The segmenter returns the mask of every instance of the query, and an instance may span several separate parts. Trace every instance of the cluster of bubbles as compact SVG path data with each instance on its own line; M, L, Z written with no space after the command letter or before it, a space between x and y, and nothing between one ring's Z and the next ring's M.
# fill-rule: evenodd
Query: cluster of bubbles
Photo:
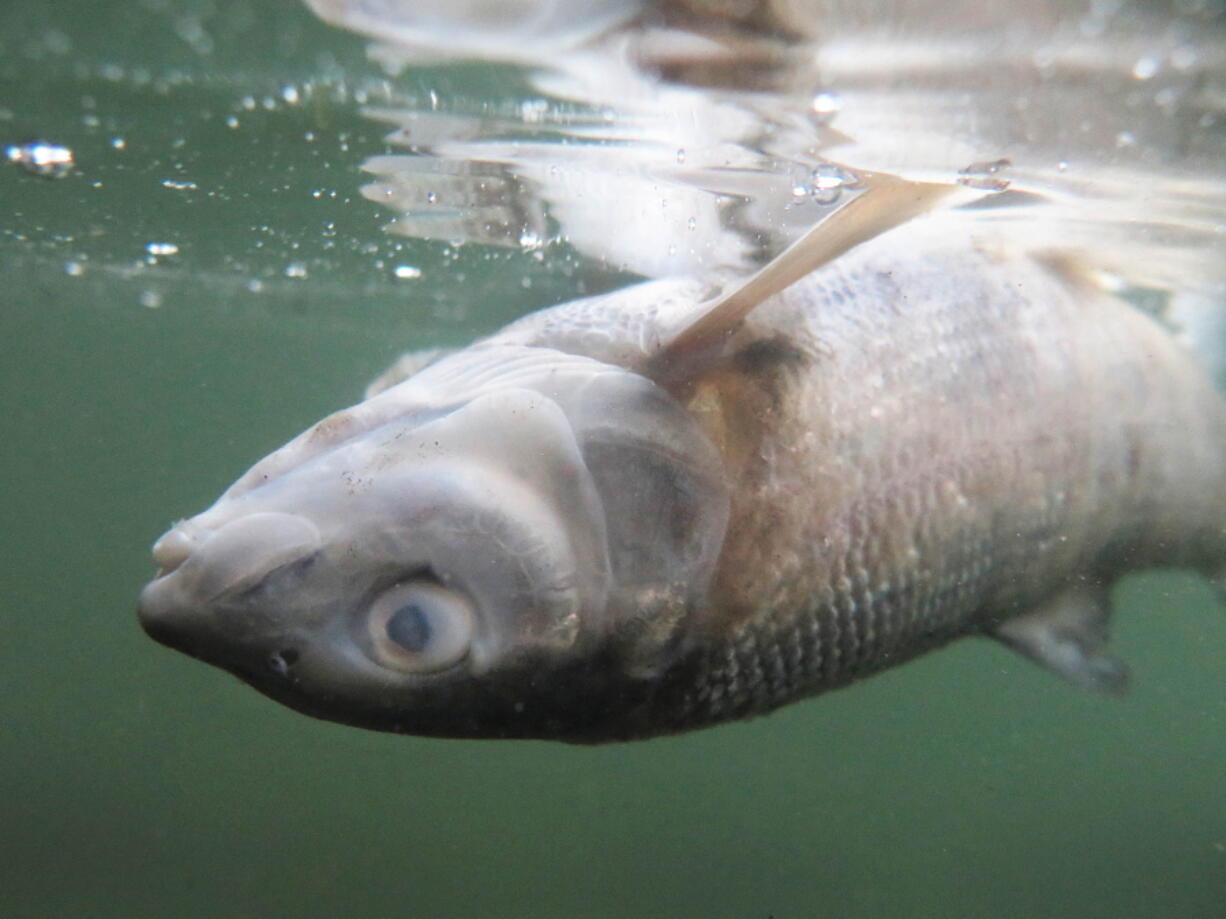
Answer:
M4 148L7 160L33 175L52 179L61 178L69 174L75 166L74 152L67 146L43 140L31 140L24 143L11 145Z

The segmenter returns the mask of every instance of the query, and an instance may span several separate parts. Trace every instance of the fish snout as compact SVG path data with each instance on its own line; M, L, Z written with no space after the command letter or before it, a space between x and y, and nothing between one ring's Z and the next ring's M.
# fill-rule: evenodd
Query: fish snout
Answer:
M197 646L228 637L222 633L236 625L218 616L219 607L227 606L244 594L255 591L273 574L316 557L323 542L316 526L304 517L287 513L261 512L238 517L210 533L192 526L190 521L180 524L159 539L153 549L154 560L161 568L160 574L141 591L137 614L144 630L157 641L201 657ZM246 613L242 631L250 632L259 624L255 621L277 612L267 609L262 616Z

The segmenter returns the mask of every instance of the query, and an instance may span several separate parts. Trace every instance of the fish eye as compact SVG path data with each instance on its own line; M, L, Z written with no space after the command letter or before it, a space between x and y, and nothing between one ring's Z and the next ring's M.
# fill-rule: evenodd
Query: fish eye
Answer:
M429 582L414 582L395 586L383 593L371 606L367 626L374 659L383 666L410 673L427 673L445 669L463 658L468 652L474 629L474 616L470 602L457 592Z

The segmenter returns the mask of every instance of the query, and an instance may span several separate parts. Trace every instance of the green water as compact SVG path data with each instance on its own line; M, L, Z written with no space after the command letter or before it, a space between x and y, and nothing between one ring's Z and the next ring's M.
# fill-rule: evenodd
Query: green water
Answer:
M358 41L325 29L294 3L267 3L257 17L243 2L23 3L0 11L0 141L42 136L73 146L80 167L72 177L47 182L0 163L0 369L4 398L0 647L0 917L320 916L1105 917L1219 917L1226 907L1226 608L1199 579L1172 573L1133 578L1119 589L1115 646L1134 671L1134 691L1121 701L1084 696L988 642L968 641L853 688L750 722L671 739L593 749L534 743L454 742L382 736L310 720L274 705L224 674L149 642L133 616L135 594L152 573L147 547L173 520L203 508L251 462L356 393L403 346L458 342L561 293L539 263L392 241L377 230L385 215L356 196L358 159L384 148L339 88L380 80ZM262 104L289 82L326 83L315 105ZM182 37L184 10L213 38L207 50ZM147 242L174 242L181 251L148 264ZM421 267L420 280L395 280L393 264ZM195 182L195 191L165 187L166 179ZM157 74L183 77L159 90Z

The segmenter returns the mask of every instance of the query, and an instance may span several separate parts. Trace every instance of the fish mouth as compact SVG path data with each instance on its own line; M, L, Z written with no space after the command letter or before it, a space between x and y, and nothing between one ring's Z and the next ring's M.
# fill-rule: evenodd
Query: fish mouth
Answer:
M154 581L146 587L136 609L137 618L145 634L161 645L207 664L229 670L232 664L214 639L210 640L209 636L200 629L185 624L181 617L168 616L164 610L146 602L145 596L151 588L158 587L160 582Z
M169 574L155 579L142 590L136 609L137 618L144 632L159 644L230 673L242 681L262 691L268 691L269 684L291 684L295 682L295 667L302 654L296 642L289 638L279 642L262 638L255 647L225 639L211 627L211 618L207 613L166 603L163 596Z
M172 529L154 545L154 560L160 566L157 575L141 591L136 611L143 630L158 643L227 669L247 655L242 647L268 624L259 617L248 618L236 636L224 610L233 599L258 588L276 573L315 557L321 544L318 529L307 519L293 514L255 513L238 517L212 531L184 522Z
M147 635L159 643L193 657L215 663L218 656L210 646L216 644L208 639L208 630L205 626L206 615L181 603L178 596L176 572L163 570L141 591L136 610L138 621Z
M150 638L165 646L199 659L203 659L205 643L188 631L178 627L159 611L151 612L149 607L143 602L138 602L136 612L138 620L143 630Z

